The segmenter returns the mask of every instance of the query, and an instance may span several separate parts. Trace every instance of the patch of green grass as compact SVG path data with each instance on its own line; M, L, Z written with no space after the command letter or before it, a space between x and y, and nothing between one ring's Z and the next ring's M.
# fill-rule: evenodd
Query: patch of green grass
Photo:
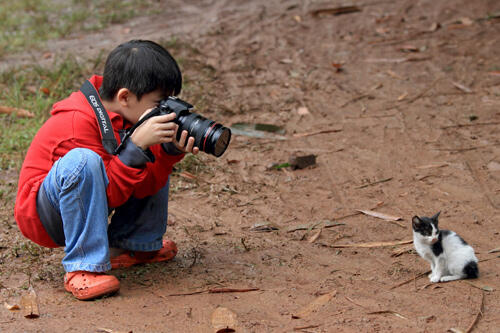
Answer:
M102 29L112 24L123 23L135 16L155 13L159 5L157 1L151 0L130 0L124 1L102 0L74 0L70 1L50 0L18 0L14 1L0 1L0 56L36 47L40 47L42 43L50 39L62 38L79 31L94 31Z
M175 173L180 173L186 171L195 175L198 174L202 170L207 168L206 162L203 159L207 157L203 155L204 153L199 153L199 155L187 154L180 162L175 165Z
M31 141L38 130L48 117L51 107L55 102L68 96L72 92L79 89L80 84L91 74L93 68L87 64L81 65L72 56L55 63L52 67L28 66L9 70L0 74L0 96L0 105L24 109L36 114L34 118L21 118L13 114L9 115L0 115L0 120L2 127L0 134L0 169L19 168L22 162L25 153ZM97 65L94 61L91 65Z

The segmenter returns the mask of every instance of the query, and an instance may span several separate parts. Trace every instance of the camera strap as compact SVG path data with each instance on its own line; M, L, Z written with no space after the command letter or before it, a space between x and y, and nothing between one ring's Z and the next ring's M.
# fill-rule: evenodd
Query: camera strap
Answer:
M101 101L98 93L95 88L90 82L91 81L86 80L80 89L80 90L84 95L95 113L97 122L99 126L101 134L103 147L109 154L114 155L118 153L117 149L118 145L117 141L114 135L112 124L108 115Z

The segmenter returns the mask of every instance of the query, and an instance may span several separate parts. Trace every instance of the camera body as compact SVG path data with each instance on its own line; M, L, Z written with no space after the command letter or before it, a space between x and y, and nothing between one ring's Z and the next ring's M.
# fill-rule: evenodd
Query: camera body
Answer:
M231 138L231 133L230 129L220 124L206 118L200 115L190 111L194 106L176 97L171 96L160 101L157 107L151 111L152 116L174 113L177 115L174 121L179 127L177 134L177 140L179 140L183 130L187 130L188 135L195 138L194 146L198 147L200 150L213 155L219 157L224 153L228 146Z

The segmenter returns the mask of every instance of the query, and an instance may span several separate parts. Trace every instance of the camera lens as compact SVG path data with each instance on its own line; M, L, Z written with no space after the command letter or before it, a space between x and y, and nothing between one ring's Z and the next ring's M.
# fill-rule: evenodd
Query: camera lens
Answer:
M183 112L177 115L176 121L179 126L177 137L178 141L183 130L187 130L189 135L195 138L195 142L194 145L200 149L200 150L218 157L224 153L228 146L230 141L231 135L230 129L225 127L220 124L205 118L202 116L195 113Z

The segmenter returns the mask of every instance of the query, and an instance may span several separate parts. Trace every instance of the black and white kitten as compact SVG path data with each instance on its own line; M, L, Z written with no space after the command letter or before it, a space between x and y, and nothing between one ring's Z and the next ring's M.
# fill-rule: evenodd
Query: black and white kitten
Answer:
M438 219L440 212L431 217L423 217L413 216L412 221L414 246L417 252L421 257L430 262L432 272L429 276L431 283L451 281L468 278L477 278L479 274L478 265L478 261L475 255L473 248L469 245L458 235L454 232L449 230L440 230L438 227Z

